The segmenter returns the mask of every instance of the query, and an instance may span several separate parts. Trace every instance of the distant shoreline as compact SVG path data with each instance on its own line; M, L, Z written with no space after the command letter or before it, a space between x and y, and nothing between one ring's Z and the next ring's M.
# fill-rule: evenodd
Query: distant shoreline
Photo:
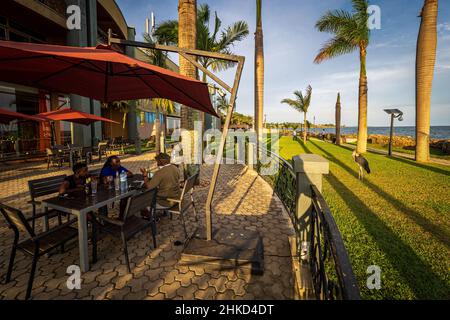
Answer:
M450 139L450 126L430 126L430 139L441 139L443 140ZM415 138L415 126L395 126L394 129L394 135L404 137ZM381 127L370 126L368 129L368 134L389 136L390 131L390 127ZM312 132L321 133L324 131L327 133L335 133L335 127L315 127L308 129ZM341 127L341 134L344 135L357 134L358 128L356 127Z

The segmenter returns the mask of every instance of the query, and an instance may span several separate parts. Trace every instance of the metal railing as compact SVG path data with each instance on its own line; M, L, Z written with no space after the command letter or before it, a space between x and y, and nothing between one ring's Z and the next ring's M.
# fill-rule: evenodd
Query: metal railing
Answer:
M311 184L312 206L310 212L310 218L307 226L310 237L308 244L308 263L310 270L316 299L323 300L360 300L360 293L345 246L338 228L327 204L322 195L315 185ZM264 166L276 166L277 172L272 175L259 175L268 182L283 204L291 219L295 231L297 254L301 257L302 244L300 227L301 223L297 214L297 180L292 164L276 154L266 149L259 149L270 158L270 164L256 164L259 174Z
M313 206L311 212L310 228L311 228L309 248L309 262L314 288L314 292L317 299L324 300L334 300L338 299L349 300L360 300L360 295L359 290L345 246L338 228L327 204L322 195L315 185L311 185L312 202Z

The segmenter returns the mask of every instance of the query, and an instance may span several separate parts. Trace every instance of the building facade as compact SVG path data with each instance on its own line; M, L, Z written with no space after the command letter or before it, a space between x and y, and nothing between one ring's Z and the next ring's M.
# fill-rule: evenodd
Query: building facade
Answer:
M115 37L134 40L135 34L134 28L128 26L120 9L114 0L3 0L0 7L0 39L5 40L76 46L95 46L99 44L105 44L107 40L107 31L110 27ZM0 83L0 107L31 115L61 108L68 107L85 112L100 115L104 112L100 102L76 95L66 95L8 83ZM23 121L8 125L1 125L0 130L1 151L5 153L16 151L27 152L42 151L50 145L51 133L49 125ZM58 144L72 143L85 146L95 145L99 140L111 137L106 135L101 122L88 126L67 123L63 121L56 124L56 140ZM138 137L137 127L138 115L132 102L128 113L125 136L132 140ZM66 23L69 16L66 9L73 4L80 8L81 16L81 29L69 30ZM134 57L136 49L130 47L125 53ZM116 119L119 115L111 114L110 118ZM117 134L122 133L119 127Z

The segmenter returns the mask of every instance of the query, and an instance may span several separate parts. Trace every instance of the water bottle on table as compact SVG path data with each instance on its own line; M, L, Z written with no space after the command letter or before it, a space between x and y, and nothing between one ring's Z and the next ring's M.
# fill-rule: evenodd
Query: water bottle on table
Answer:
M128 190L127 173L124 171L120 173L120 191L123 192L127 192Z
M119 174L120 173L116 172L116 178L115 176L114 182L115 190L118 191L120 190L120 181Z

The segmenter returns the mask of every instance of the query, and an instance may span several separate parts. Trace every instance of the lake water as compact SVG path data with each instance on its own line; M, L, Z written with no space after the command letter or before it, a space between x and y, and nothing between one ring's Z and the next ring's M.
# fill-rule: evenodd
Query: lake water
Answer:
M450 139L450 126L430 126L430 137L433 139ZM406 126L404 127L394 127L394 135L401 136L406 136L415 137L415 126ZM389 135L390 127L368 127L368 134L372 134ZM341 130L341 134L357 134L357 127L342 127ZM326 133L335 133L335 128L314 128L310 130L314 132L321 133L324 129Z

